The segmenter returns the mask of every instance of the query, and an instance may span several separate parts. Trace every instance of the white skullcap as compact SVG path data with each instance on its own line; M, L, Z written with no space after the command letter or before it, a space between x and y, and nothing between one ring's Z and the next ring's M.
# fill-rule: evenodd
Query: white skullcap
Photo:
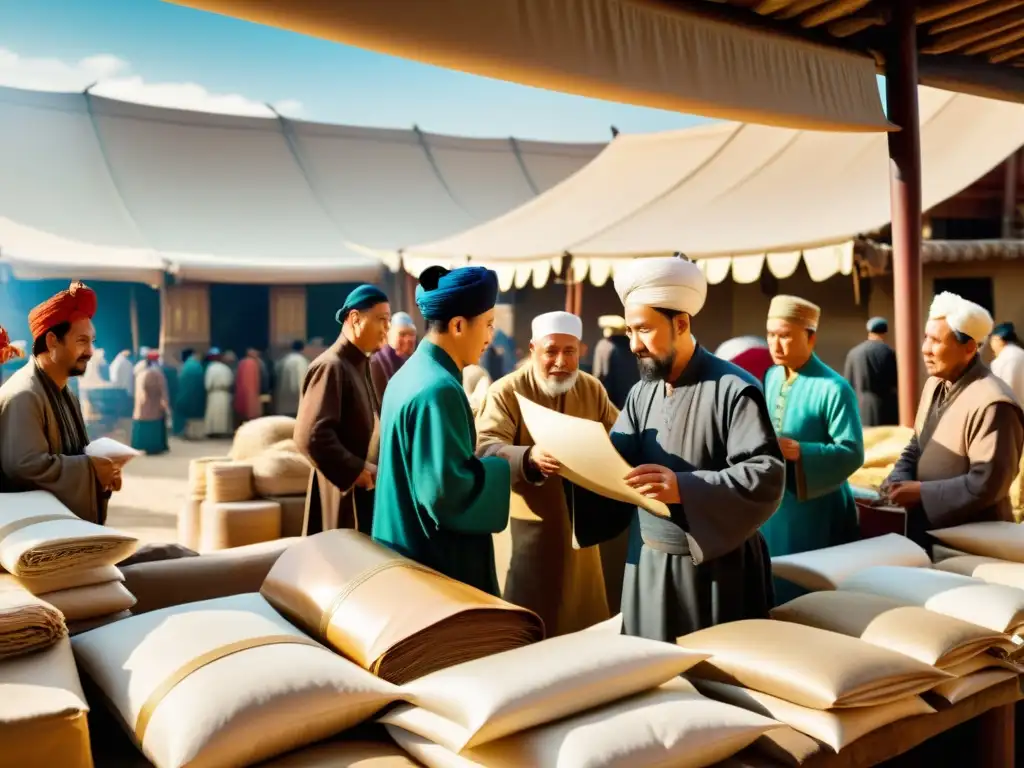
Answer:
M397 328L415 328L415 325L410 315L405 312L400 311L395 313L391 317L391 325Z
M532 320L532 340L539 340L553 334L561 334L573 336L578 339L582 339L582 321L578 316L564 311L554 311L539 315Z
M615 272L614 287L623 305L640 305L683 312L692 316L701 310L705 302L707 291L707 281L700 269L695 263L680 257L660 257L656 258L637 258Z
M624 318L618 315L603 315L598 318L598 326L603 329L624 330L626 327L626 322Z
M987 310L978 304L966 300L957 295L950 292L943 292L936 296L931 305L929 313L929 319L945 319L950 328L966 335L977 342L981 342L992 333L994 325L993 318Z

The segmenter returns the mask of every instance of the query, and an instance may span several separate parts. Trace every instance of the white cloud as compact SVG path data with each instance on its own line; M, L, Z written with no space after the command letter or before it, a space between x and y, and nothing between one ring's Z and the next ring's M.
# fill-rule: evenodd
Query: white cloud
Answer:
M140 75L132 74L130 63L113 55L101 54L87 57L73 63L54 58L37 58L23 57L8 49L0 48L0 86L57 92L80 91L93 84L92 93L120 100L188 110L266 117L271 113L263 102L256 101L239 94L219 94L210 92L200 84L187 82L148 83ZM273 104L276 110L287 116L297 116L302 110L302 104L293 98Z

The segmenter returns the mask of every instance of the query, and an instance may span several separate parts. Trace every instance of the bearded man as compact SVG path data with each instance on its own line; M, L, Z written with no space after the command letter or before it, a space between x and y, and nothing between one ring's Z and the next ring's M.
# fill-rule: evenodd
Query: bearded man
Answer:
M108 458L88 457L84 452L89 440L79 403L67 385L71 378L83 375L92 356L95 333L92 320L97 310L97 295L79 281L31 310L28 320L33 341L32 360L0 387L0 492L43 490L52 494L81 519L101 524L105 523L110 493L121 489L121 469Z
M691 331L691 320L704 306L708 283L697 265L681 257L635 259L616 273L613 284L623 304L632 352L639 358L642 380L632 388L609 438L625 460L634 466L625 482L641 494L661 501L668 507L667 517L579 491L575 507L586 512L575 517L575 533L582 546L606 540L630 525L630 544L623 585L622 608L625 633L671 642L682 635L722 622L767 617L773 601L769 555L758 529L777 509L785 485L785 465L759 383L747 372L712 355L697 343Z
M908 536L926 548L932 545L926 531L980 521L1013 520L1010 488L1019 468L1024 442L1024 413L1009 387L986 367L980 358L979 347L994 329L991 315L982 307L947 291L936 296L930 309L922 351L929 378L922 394L915 424L915 433L882 488L892 501L906 509Z
M576 315L560 311L540 315L533 320L528 364L491 385L477 423L479 456L506 456L512 468L512 491L509 526L502 535L511 539L511 555L503 592L504 599L533 611L542 617L549 636L576 632L610 617L599 548L574 548L571 523L573 490L571 484L557 476L559 463L535 444L523 420L516 394L553 410L576 417L600 422L610 431L619 413L599 380L579 369L582 320ZM624 551L615 576L620 582L624 561ZM496 551L509 551L506 540Z
M412 354L416 346L416 329L410 314L403 312L396 312L392 317L387 341L370 359L371 378L380 399L382 402L388 382Z

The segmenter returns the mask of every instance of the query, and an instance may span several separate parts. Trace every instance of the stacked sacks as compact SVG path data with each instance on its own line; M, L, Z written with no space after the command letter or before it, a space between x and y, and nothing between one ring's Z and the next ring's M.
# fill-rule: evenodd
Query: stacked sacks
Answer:
M72 644L81 671L95 684L143 753L158 768L176 768L186 765L251 765L335 735L363 722L400 697L400 690L332 652L291 625L257 594L247 594L171 607L138 616L74 637Z
M136 600L123 586L123 574L114 566L135 552L139 542L135 538L78 518L50 493L40 491L0 495L0 564L10 575L3 578L9 605L13 594L23 594L23 602L32 603L36 598L56 608L67 622L72 633L82 628L81 622L111 621L123 617Z
M226 463L232 460L227 457L202 457L189 462L188 493L178 519L178 542L191 549L198 549L200 545L202 505L207 496L206 475L207 466L212 463Z
M830 591L805 595L772 610L772 618L840 633L906 655L954 675L958 678L941 684L932 691L952 705L970 695L1016 675L1016 669L1005 660L1017 647L1008 635L916 606L908 606L888 597L849 591Z
M205 498L199 503L198 548L200 552L210 552L274 540L281 537L281 507L276 502L254 498L253 468L251 463L213 460L205 462ZM192 509L187 504L186 515Z
M892 471L896 462L915 433L912 428L896 426L866 427L863 434L865 457L861 468L850 477L849 481L852 486L870 489L878 489Z
M891 533L886 535L821 549L790 555L774 557L771 562L773 575L810 591L835 590L842 581L860 571L882 565L928 568L932 565L926 551L906 537Z
M351 530L333 530L302 539L280 555L264 582L260 593L280 612L305 631L318 638L359 665L389 681L400 684L453 665L536 642L544 637L544 626L537 615L440 574L372 541L369 537Z
M886 725L910 717L935 712L919 695L952 678L949 674L908 656L833 632L781 621L747 620L714 626L679 638L678 643L685 649L707 654L711 657L688 671L687 676L702 693L719 700L773 718L813 738L837 752L862 737Z
M677 675L707 657L667 644L639 638L589 630L565 635L444 669L403 685L403 696L411 703L390 711L380 718L396 742L427 768L587 766L591 768L626 765L641 768L670 765L682 768L699 768L728 758L780 723L708 700Z
M241 426L235 434L230 454L231 458L237 461L246 461L253 464L255 489L259 497L279 503L282 511L282 537L302 536L305 504L312 468L294 443L295 418L283 416L269 416L252 420Z

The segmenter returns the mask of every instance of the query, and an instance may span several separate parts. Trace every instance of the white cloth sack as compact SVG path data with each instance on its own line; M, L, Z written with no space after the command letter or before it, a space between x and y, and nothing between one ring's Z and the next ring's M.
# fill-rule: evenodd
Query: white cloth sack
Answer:
M246 766L323 739L363 721L400 696L398 689L319 645L291 625L257 594L246 594L171 607L131 617L74 637L72 642L80 668L98 685L140 745L147 758L158 768L179 768L186 765Z
M438 745L431 737L451 725L444 718L417 707L399 707L380 718L397 743L428 768L618 768L703 768L725 759L746 748L764 732L781 726L777 721L702 697L689 682L678 677L654 690L458 753Z
M835 590L840 582L852 575L867 568L882 565L930 568L931 562L925 550L906 537L896 534L886 535L817 550L772 558L772 569L773 575L812 591Z

